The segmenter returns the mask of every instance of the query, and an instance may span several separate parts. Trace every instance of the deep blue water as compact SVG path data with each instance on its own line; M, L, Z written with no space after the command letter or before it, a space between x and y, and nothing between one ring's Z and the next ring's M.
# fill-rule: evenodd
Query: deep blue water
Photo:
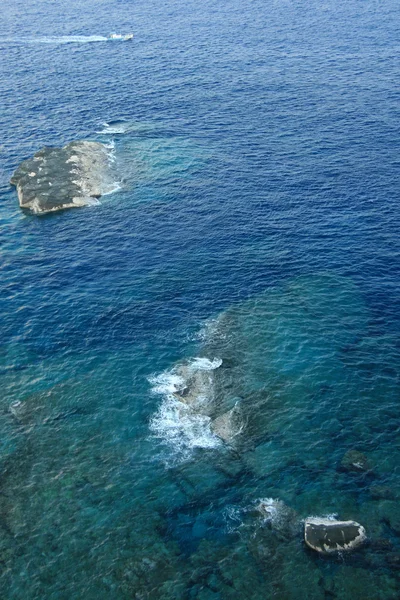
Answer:
M400 240L399 236L400 132L400 6L393 0L201 2L93 0L63 2L4 0L0 10L0 193L1 261L0 378L0 597L7 599L171 599L384 600L400 598ZM102 198L100 206L37 217L21 211L9 179L17 164L45 145L60 145L79 138L114 143L122 190ZM364 524L369 542L354 554L323 559L305 548L300 523L309 515L334 515ZM197 394L211 403L207 414L184 408L170 392L183 371L201 363L212 383ZM243 429L231 444L213 434L211 422L236 402L242 407ZM370 465L366 471L345 470L341 461L348 450L361 451ZM136 33L133 43L108 43L96 38L112 31ZM276 516L266 521L254 508L262 497L272 499ZM285 522L289 508L299 530L288 532Z

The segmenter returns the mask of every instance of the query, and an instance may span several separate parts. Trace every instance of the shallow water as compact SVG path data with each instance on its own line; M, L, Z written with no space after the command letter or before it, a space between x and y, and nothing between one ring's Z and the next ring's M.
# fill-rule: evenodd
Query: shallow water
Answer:
M398 599L400 592L399 236L398 196L399 182L399 9L395 1L298 2L294 1L173 3L88 0L84 3L4 1L0 23L1 160L0 165L1 288L0 521L0 597L12 599L252 599ZM84 138L112 144L120 189L102 198L100 205L37 218L21 211L8 180L18 163L42 147ZM302 520L311 515L355 519L366 527L369 543L352 555L322 558L307 550L302 541ZM370 467L366 471L344 469L343 458L350 449L364 453ZM111 31L135 32L134 42L110 44L100 40ZM218 437L215 421L235 408L237 421L223 421L229 440ZM269 514L256 509L263 499Z

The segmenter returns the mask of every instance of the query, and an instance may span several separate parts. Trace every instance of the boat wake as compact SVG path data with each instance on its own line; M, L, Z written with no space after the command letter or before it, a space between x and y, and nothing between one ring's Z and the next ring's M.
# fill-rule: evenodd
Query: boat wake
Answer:
M50 36L34 38L25 38L3 39L2 42L12 44L68 44L74 43L76 44L89 43L102 42L106 42L108 38L104 36Z

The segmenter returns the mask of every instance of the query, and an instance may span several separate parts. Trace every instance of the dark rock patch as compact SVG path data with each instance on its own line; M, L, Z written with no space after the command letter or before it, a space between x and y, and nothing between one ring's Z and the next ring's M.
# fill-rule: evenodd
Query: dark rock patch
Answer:
M400 534L400 503L397 501L385 500L380 502L378 511L380 516L383 521L387 523L396 535L399 536Z

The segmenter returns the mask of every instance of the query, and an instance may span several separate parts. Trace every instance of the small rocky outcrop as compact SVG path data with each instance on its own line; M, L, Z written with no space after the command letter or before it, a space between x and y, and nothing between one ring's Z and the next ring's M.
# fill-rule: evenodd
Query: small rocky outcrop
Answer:
M104 194L111 192L116 186L112 174L109 149L101 143L88 141L75 141L62 148L52 148L46 147L37 152L33 157L22 162L12 176L10 183L16 187L21 208L29 209L36 214L47 213L63 209L95 204L97 199Z
M354 521L340 521L331 519L312 517L305 520L304 538L307 545L314 550L323 554L329 554L337 552L349 551L354 549L361 545L366 539L366 532L363 526Z

